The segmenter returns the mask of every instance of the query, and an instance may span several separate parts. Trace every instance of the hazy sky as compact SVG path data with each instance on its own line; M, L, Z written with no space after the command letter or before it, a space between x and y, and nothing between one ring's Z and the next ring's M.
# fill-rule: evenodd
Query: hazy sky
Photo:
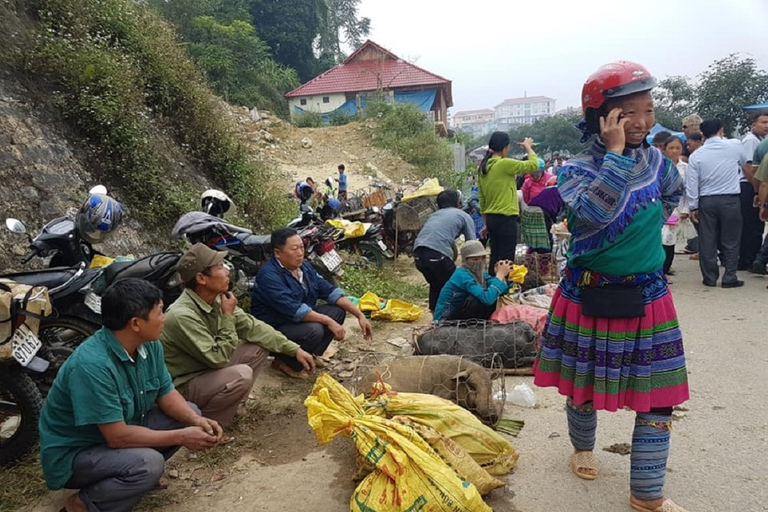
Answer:
M360 14L371 18L371 39L404 59L453 81L453 105L452 111L494 107L505 98L540 95L557 99L557 109L579 105L580 90L585 79L602 64L623 59L639 62L660 78L672 75L696 76L715 60L736 52L753 57L763 69L768 69L768 0L529 0L474 0L470 1L400 0L361 0Z

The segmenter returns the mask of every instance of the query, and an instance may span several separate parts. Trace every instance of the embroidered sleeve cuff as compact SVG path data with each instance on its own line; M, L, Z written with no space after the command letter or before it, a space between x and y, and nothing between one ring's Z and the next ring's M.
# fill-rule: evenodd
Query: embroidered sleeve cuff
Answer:
M339 288L335 288L329 295L327 301L327 303L332 304L336 304L338 300L342 297L346 296L346 294L343 290Z
M301 322L305 316L311 312L313 309L306 304L302 303L293 316L292 319L295 322Z

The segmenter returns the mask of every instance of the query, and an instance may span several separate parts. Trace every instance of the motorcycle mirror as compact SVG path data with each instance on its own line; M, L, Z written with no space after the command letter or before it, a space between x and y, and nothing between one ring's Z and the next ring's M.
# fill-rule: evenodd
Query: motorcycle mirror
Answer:
M107 188L103 185L100 184L93 187L89 190L89 194L96 194L107 195L108 193Z
M12 218L8 218L5 223L8 230L14 233L21 234L26 234L27 232L24 224L20 220Z

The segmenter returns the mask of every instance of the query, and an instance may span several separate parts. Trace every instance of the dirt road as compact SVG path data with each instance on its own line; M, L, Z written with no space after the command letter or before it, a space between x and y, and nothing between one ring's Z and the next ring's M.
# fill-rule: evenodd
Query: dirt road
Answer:
M744 274L747 285L741 289L703 288L696 263L677 255L674 293L685 337L693 398L677 413L666 488L668 496L693 512L756 512L768 509L768 418L765 373L768 366L765 331L768 297L765 279ZM350 479L354 466L354 452L349 439L340 439L320 448L311 433L300 405L310 385L297 385L267 371L254 395L275 397L280 406L262 404L269 412L254 425L254 438L245 450L245 440L236 440L232 448L242 455L235 463L208 458L190 459L188 453L179 453L170 464L175 470L170 489L153 494L142 506L165 512L235 512L312 510L316 512L345 512L354 486ZM539 404L533 410L507 405L506 416L524 419L527 424L518 438L510 438L522 455L514 473L506 478L508 488L493 492L488 501L496 512L629 511L628 473L630 457L601 450L616 443L629 443L633 420L632 413L600 414L597 451L601 464L601 477L592 483L573 477L568 468L569 443L562 398L551 390L535 389ZM66 493L53 493L28 511L57 511ZM509 378L506 389L530 378ZM402 324L391 335L403 336Z

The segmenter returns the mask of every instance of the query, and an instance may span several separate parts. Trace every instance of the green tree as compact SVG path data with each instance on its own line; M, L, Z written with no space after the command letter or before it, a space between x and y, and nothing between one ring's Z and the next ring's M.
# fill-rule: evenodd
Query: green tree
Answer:
M744 110L745 106L762 103L768 101L768 73L764 70L759 69L753 58L741 58L736 54L732 54L727 57L716 61L704 72L700 76L701 81L697 91L697 112L703 119L712 118L721 119L725 125L726 133L732 134L737 130L742 130L750 125L749 114Z
M252 0L250 10L254 24L259 34L269 45L276 60L280 63L296 70L301 81L305 82L313 78L318 70L317 61L314 51L314 43L327 21L327 6L324 0Z
M572 114L570 115L558 115L542 118L529 125L524 125L510 130L510 137L513 144L521 141L526 137L532 137L536 143L535 150L541 157L548 157L555 153L569 153L574 154L583 150L584 146L580 141L581 134L574 126L581 118L581 114ZM510 152L517 153L516 147Z
M370 33L370 19L366 17L360 18L358 14L359 0L326 0L328 10L325 27L323 28L319 44L320 53L330 56L337 62L343 59L344 55L341 50L341 44L345 43L355 48L361 45L364 38Z
M667 128L677 131L682 131L682 119L695 111L696 91L694 86L690 82L689 78L684 76L671 76L660 81L659 85L652 93L654 100L656 115L656 121Z

